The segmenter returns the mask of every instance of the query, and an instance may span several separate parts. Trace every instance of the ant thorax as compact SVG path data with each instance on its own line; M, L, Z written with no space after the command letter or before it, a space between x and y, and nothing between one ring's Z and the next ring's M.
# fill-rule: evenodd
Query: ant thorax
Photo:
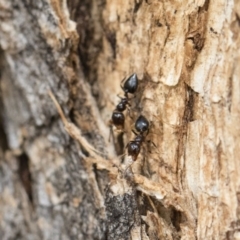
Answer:
M138 79L136 74L135 73L133 74L125 81L123 86L121 86L123 90L125 93L125 94L129 93L134 94L136 91L138 87Z

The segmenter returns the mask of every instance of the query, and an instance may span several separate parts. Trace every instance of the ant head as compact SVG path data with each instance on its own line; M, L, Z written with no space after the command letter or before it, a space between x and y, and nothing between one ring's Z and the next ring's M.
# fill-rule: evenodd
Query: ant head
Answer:
M142 133L149 130L149 121L142 115L140 115L136 121L135 124L135 128L138 132Z
M140 143L135 141L131 141L130 144L129 142L127 146L128 150L128 156L131 156L133 161L136 161L137 157L140 152L141 148L141 144Z
M112 115L112 123L118 128L123 128L124 126L125 117L123 113L121 112L114 111Z
M134 94L136 91L138 87L138 79L136 74L135 73L133 74L128 78L127 79L124 84L123 87L123 89L125 93L129 93Z

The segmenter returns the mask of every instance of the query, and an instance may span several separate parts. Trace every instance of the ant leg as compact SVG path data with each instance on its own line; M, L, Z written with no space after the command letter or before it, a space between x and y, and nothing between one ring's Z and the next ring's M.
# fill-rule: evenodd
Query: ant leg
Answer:
M131 98L128 97L129 100L131 100L137 97L135 93Z
M137 137L138 133L136 133L132 128L132 131Z
M153 141L149 140L147 141L148 145L150 143L157 149L159 148L157 146ZM150 149L147 150L149 151L147 152L152 153ZM150 146L147 147L150 148Z
M122 174L123 170L123 168L122 170L121 165L117 165L116 163L113 163L113 166L118 168L118 169ZM121 161L122 163L122 160L126 154L127 153L123 153L123 154L117 156L118 161Z
M124 77L121 81L120 86L125 93L123 86L123 83L126 79L126 77Z
M145 136L147 136L149 133L149 129L148 127L147 132Z
M148 153L151 153L151 148L150 150L151 146L150 147L151 140L146 140L145 143L146 148Z
M133 142L134 141L130 141L130 143L129 141L125 147L125 150L129 145L129 144Z
M110 140L111 136L113 138L114 137L113 130L113 124L112 120L109 120L108 123L109 129L109 133L108 142L110 142L111 138Z
M113 128L111 124L109 128L110 128L109 131L110 129L109 134L108 142L110 142L111 139L109 138L113 137Z
M124 98L119 95L121 94L117 94L117 98L118 97L122 100Z
M127 109L127 113L129 117L133 120L133 116L134 117L131 113L131 110L128 106ZM130 104L127 105L132 106Z
M156 149L157 147L157 146L154 142L149 140L153 145Z
M141 170L143 174L145 176L151 177L150 176L150 168L149 164L147 160L148 159L147 154L147 150L144 146L143 151L143 155L142 166L141 164L142 168Z
M127 174L127 170L131 167L134 162L133 162L129 164L125 169L123 173L123 175L125 178ZM131 169L131 173L132 175L132 171Z

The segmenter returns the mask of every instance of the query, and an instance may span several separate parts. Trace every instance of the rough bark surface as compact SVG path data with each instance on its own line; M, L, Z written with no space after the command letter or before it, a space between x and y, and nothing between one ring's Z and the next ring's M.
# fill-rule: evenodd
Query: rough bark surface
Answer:
M240 175L239 167L240 145L240 34L240 2L231 0L196 1L118 0L114 1L108 0L42 0L36 1L20 0L0 0L0 200L0 235L2 240L15 239L147 239L151 240L158 239L240 239ZM136 72L140 80L138 91L132 99L130 113L126 113L126 123L123 139L115 131L110 143L108 122L122 92L120 85L123 78ZM137 161L127 168L131 161L130 157L117 157L114 147L118 154L125 152L125 146L134 136L131 130L139 114L146 116L151 123L150 130Z

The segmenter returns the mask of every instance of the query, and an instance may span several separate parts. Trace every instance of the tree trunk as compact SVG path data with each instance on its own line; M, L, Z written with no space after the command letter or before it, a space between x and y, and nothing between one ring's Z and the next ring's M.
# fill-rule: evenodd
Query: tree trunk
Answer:
M54 0L29 1L25 0L0 0L0 204L0 240L17 239L36 239L53 240L62 239L174 239L240 239L240 182L239 167L240 145L240 39L240 2L231 0L199 1L177 1L137 0L133 1L75 0L62 1ZM114 130L109 139L109 119L119 100L118 95L123 96L121 81L134 72L138 75L139 81L137 92L130 99L131 105L125 112L125 125L123 134ZM151 124L136 161L132 162L131 155L118 156L126 152L125 146L135 137L132 130L139 115L145 116Z

